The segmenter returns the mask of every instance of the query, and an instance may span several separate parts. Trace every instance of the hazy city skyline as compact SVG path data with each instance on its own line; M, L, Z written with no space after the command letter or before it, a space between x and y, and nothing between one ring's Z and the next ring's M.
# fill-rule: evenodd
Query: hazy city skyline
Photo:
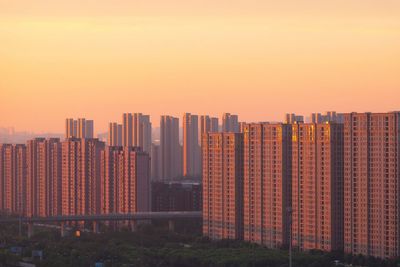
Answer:
M400 266L400 0L341 0L329 1L307 0L168 0L44 0L0 1L0 266L11 266L198 266L384 266L389 267Z
M262 116L258 119L253 119L245 120L241 115L241 114L232 110L239 118L239 122L246 123L275 122L288 122L285 116L293 114L302 117L305 122L313 122L313 115L318 114L323 115L330 112L336 112L341 114L354 112L359 113L376 113L395 112L399 111L399 108L395 109L379 109L376 111L370 108L367 110L352 110L347 112L334 109L327 109L319 111L316 111L312 109L310 113L304 113L298 112L292 113L284 113L277 115L273 115L274 119L269 119L269 115ZM49 130L45 130L45 128L38 128L37 131L31 130L24 128L21 129L11 125L0 126L0 134L6 134L12 136L21 134L27 136L21 139L26 140L35 136L46 137L65 137L65 117L62 117L57 123L57 128L53 131ZM160 115L156 114L156 118L150 115L150 122L153 124L152 129L153 141L158 140L160 132L160 118L163 116L170 116L179 118L179 125L180 139L183 138L182 118L186 112L181 113L175 116L171 113L165 112ZM110 123L116 123L113 121L118 121L123 113L117 115L115 120L108 121L105 125L101 125L94 119L90 120L95 123L93 137L98 139L99 135L107 139L107 135L110 129ZM218 125L222 131L223 123L223 117L226 112L214 115L206 112L196 114L203 114L200 116L207 116L219 119L219 123ZM79 116L78 114L77 118L85 118L85 116ZM199 120L199 122L199 132L201 125ZM135 112L127 112L132 114ZM104 121L101 118L100 121Z
M301 114L288 113L283 122L238 123L238 115L226 113L223 117L223 126L219 132L204 131L199 145L199 124L198 115L185 113L182 119L183 133L183 143L179 144L179 118L162 116L160 143L152 143L149 152L143 149L149 139L149 117L140 113L123 115L126 142L121 146L113 146L91 136L94 123L91 119L65 119L65 139L53 138L34 138L23 144L0 144L0 212L29 216L86 215L145 212L170 208L159 203L155 206L151 205L151 200L161 198L165 191L152 196L152 185L157 182L190 180L202 184L203 234L214 240L227 238L242 240L276 249L291 243L297 250L343 251L355 255L373 256L380 258L398 258L400 249L399 241L399 158L400 112L370 113L339 113L332 111L325 114L312 113L308 123ZM193 209L200 199L193 190L188 196L189 204L183 209ZM28 237L33 236L33 222L28 227ZM98 232L97 221L93 221L93 231ZM132 222L129 227L134 230L136 223ZM66 232L61 228L61 237Z
M63 132L63 118L87 117L96 121L97 131L106 132L109 122L119 120L121 114L127 112L141 112L152 117L154 125L158 125L160 115L169 115L180 118L185 112L218 116L225 112L236 112L245 121L280 120L286 111L307 114L315 111L336 110L340 112L380 112L398 109L400 56L400 2L392 0L378 1L367 0L329 1L294 0L274 1L239 0L233 2L197 1L131 1L123 0L113 3L106 1L56 1L40 0L36 1L4 1L0 3L0 69L2 76L0 83L0 115L0 127L15 127L17 131L50 132Z

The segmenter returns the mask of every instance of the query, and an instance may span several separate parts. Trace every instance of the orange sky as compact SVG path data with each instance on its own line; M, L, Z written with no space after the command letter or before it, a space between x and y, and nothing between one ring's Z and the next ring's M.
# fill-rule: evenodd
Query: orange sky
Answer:
M94 119L96 131L104 131L109 121L120 120L122 112L139 112L150 114L156 126L161 114L169 114L181 117L183 112L220 116L224 112L238 113L242 121L280 120L285 112L307 113L326 110L349 111L381 111L400 110L400 0L347 0L329 1L293 0L273 1L263 0L213 1L209 0L197 1L158 0L150 1L118 0L114 1L50 0L0 1L0 128L13 126L18 130L63 132L65 117L85 117Z

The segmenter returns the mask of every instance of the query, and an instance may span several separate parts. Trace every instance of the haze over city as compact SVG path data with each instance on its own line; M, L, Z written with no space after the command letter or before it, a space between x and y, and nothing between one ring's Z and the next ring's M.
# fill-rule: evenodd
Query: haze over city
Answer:
M205 0L201 1L187 0L34 0L22 1L0 0L0 267L85 266L206 267L268 266L273 267L400 267L400 0L342 0L328 1L306 0Z
M257 1L150 1L57 1L0 1L0 8L0 127L13 127L18 131L63 133L63 119L69 117L87 117L96 121L96 132L106 132L108 122L118 120L123 112L142 112L150 115L154 126L158 126L160 115L165 114L181 117L184 112L220 116L224 112L235 112L244 121L282 120L284 113L291 112L303 114L319 111L335 110L339 112L360 111L385 111L397 109L400 95L400 34L400 1L380 1Z

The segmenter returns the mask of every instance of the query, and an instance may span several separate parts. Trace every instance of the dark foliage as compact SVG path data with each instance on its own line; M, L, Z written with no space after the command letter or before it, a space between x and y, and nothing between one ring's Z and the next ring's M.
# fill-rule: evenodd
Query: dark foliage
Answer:
M170 266L183 267L248 267L288 267L288 255L287 250L274 250L253 244L229 240L224 240L212 242L199 234L188 234L186 230L179 233L170 233L163 227L156 227L149 225L143 225L135 232L124 230L117 232L107 231L101 234L83 232L80 237L69 236L64 238L60 237L57 229L37 229L32 239L18 238L18 227L13 225L0 228L0 242L4 245L0 250L0 266L18 261L19 257L9 253L9 246L23 246L23 256L30 256L32 250L44 250L44 261L34 261L39 267L55 266L59 267L70 266L94 266L95 262L103 262L107 266L115 266L166 267ZM320 267L334 266L334 260L344 261L350 263L354 266L379 266L394 267L399 262L393 261L388 261L360 256L344 255L340 252L324 253L320 251L311 251L307 253L294 252L294 267Z

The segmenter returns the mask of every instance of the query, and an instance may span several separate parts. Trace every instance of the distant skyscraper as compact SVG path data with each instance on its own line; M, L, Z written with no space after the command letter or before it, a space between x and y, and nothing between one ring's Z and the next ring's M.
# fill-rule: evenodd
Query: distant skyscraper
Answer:
M321 113L312 113L311 116L311 122L314 123L322 123L323 121L323 119Z
M141 147L142 147L143 151L148 153L149 154L151 153L152 135L152 127L149 115L142 115L140 112L139 114L135 114L135 120L134 127L136 134L135 138L136 142L134 142L134 146Z
M161 160L160 145L154 144L153 142L151 150L151 178L153 181L160 180L161 178Z
M122 138L123 138L122 143L123 146L132 146L133 144L133 117L131 113L125 113L123 114L122 123L122 131L123 129Z
M160 123L160 157L161 173L160 171L161 180L170 180L176 178L181 177L182 173L182 150L179 141L179 119L169 116L161 116Z
M87 120L84 118L80 118L77 120L75 120L71 118L67 118L66 121L65 134L65 138L93 138L94 134L94 124L93 120Z
M297 122L304 122L304 116L300 115L297 115L293 113L289 114L286 114L285 117L285 123L290 124Z
M68 138L77 137L77 121L71 118L67 118L66 120L65 131L65 138Z
M123 128L122 124L118 124L117 127L117 144L118 146L122 146L123 144Z
M210 132L219 132L219 119L215 117L211 117L210 120Z
M210 117L207 115L204 115L200 116L200 121L199 126L200 124L199 144L201 145L202 139L202 135L203 133L214 132L219 132L219 119L214 117Z
M302 250L307 250L316 249L326 251L339 250L343 248L343 125L334 123L322 123L318 124L310 123L295 123L292 129L293 139L292 146L292 227L293 245Z
M79 118L77 123L78 127L77 134L76 138L93 138L94 130L94 125L93 120L87 120L84 118Z
M85 138L94 138L94 121L92 120L86 120L86 126L85 124L86 129Z
M80 138L86 138L86 119L84 118L78 118L78 128L77 132L79 134L75 137Z
M200 126L199 143L201 147L202 139L202 136L207 133L212 132L219 132L218 118L211 118L207 115L202 115L200 118ZM200 173L202 173L202 165L200 162ZM200 160L202 159L202 155L200 155ZM202 153L202 151L200 147L200 153Z
M214 132L218 132L219 130L218 122L218 118L210 117L207 115L203 115L201 116L200 117L200 130L199 143L201 144L202 133Z
M291 204L291 125L276 123L277 124L260 123L243 124L244 140L244 213L244 241L253 242L264 245L270 248L277 248L288 244L289 236L289 218L286 210Z
M400 143L400 112L391 112L389 113L354 113L344 114L344 223L344 249L346 253L359 254L383 258L399 258L400 243L399 233L400 221Z
M340 123L344 123L344 114L342 113L337 113L334 111L330 111L326 113L326 117L327 117L329 121Z
M201 140L203 133L207 133L210 132L211 125L211 121L209 116L205 115L201 115L203 116L200 116L200 134L199 139L201 143Z
M241 239L243 235L242 219L243 213L243 135L239 133L209 133L203 135L202 147L203 163L203 234L212 239Z
M108 145L111 146L122 146L122 125L114 122L115 123L109 123L108 140Z
M240 131L239 126L238 117L239 116L228 113L224 113L222 119L222 132L238 132Z
M316 113L312 113L311 116L311 122L314 123L332 122L343 123L343 114L334 112L335 111L330 111L332 112L327 112L326 114Z
M202 135L205 133L214 132L218 132L219 130L218 122L218 118L210 117L207 115L202 115L203 116L200 116L199 128L200 126L199 133L199 144L201 147Z
M135 114L128 113L124 113L123 116L123 146L135 146L142 147L143 151L150 153L151 151L151 140L152 128L149 115L144 115L140 113L133 113Z
M189 113L185 113L183 117L183 176L187 177L198 178L201 176L201 161L200 157L201 157L198 134L199 133L198 128L198 115L193 115Z

